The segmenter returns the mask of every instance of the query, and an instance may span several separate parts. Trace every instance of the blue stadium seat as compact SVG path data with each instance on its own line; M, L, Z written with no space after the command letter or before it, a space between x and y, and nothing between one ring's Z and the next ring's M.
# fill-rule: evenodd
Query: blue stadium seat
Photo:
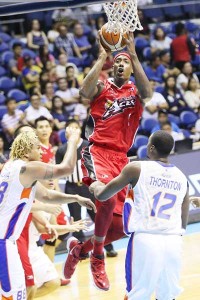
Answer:
M5 102L6 98L4 94L0 93L0 106L5 104Z
M22 55L25 56L29 56L34 59L36 58L36 56L35 52L32 51L32 50L25 48L24 50L23 48Z
M134 148L138 149L140 147L148 144L148 137L144 135L137 135L134 142Z
M0 44L0 53L2 53L10 49L9 48L9 47L7 43L3 42Z
M162 94L164 90L164 87L162 86L157 86L155 89L155 91Z
M22 48L25 48L26 44L19 39L15 38L13 39L9 42L9 46L12 51L12 48L15 43L20 44L21 44Z
M5 76L7 74L7 70L1 66L0 67L0 77Z
M23 111L24 111L29 107L29 103L27 102L28 103L20 104L18 105L18 109L19 109Z
M4 66L6 66L11 59L14 58L14 53L11 51L5 51L7 52L3 52L1 56L1 61Z
M176 36L176 34L174 33L169 33L166 35L172 39L174 39Z
M67 130L64 129L62 129L58 131L58 133L60 140L62 143L63 144L67 142L67 140L65 136L65 131Z
M13 98L18 102L23 101L28 99L28 96L23 91L16 89L12 89L14 90L10 90L7 95L9 98Z
M10 42L12 38L9 34L2 32L0 32L0 38L3 42L8 43Z
M145 47L143 50L143 55L144 59L149 60L151 59L151 48L149 47Z
M187 21L185 24L186 29L190 32L193 33L197 30L199 30L199 26L196 24L190 21ZM190 6L192 6L191 3Z
M136 49L139 51L142 51L145 47L149 47L149 42L145 39L140 37L136 37L134 41Z
M0 80L0 90L1 90L5 93L10 92L8 91L12 89L15 88L16 84L17 83L8 77L4 76L5 77L1 77Z
M7 107L4 105L0 105L0 121L3 117L5 113L6 115L7 111Z
M149 119L143 119L141 122L141 126L144 131L148 133L150 133L154 126L155 127L158 123L158 121L152 118L147 118Z
M162 9L159 7L155 8L144 9L143 12L146 17L152 19L162 20L164 17L164 15Z
M183 17L184 15L183 11L182 10L180 5L176 5L178 6L173 6L163 7L164 13L166 17L170 19L175 18Z
M186 129L189 129L193 127L198 118L196 114L193 112L189 111L185 111L180 114L180 119L182 126L186 127Z
M172 114L168 114L168 119L169 121L174 123L178 125L180 125L181 122L179 117Z
M148 146L144 145L140 147L139 148L137 152L137 155L139 159L143 159L147 158L147 147Z

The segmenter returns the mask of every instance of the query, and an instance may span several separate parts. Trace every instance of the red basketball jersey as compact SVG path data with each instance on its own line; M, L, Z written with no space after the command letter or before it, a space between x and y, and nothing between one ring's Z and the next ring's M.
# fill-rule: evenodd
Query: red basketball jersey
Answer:
M50 143L48 147L45 146L41 144L42 156L42 162L47 163L55 163L55 156L52 145Z
M138 128L143 109L135 85L130 81L119 88L113 83L112 79L109 79L104 82L104 88L100 95L94 99L91 105L91 110L86 129L87 138L90 142L100 146L122 152L127 153L132 144Z

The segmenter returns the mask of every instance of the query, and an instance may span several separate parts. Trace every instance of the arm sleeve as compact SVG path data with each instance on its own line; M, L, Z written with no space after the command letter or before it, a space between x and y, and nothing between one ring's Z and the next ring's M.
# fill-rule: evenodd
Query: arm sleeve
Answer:
M129 185L127 194L124 205L123 212L123 223L125 235L126 234L128 235L134 232L133 223L133 209L134 205L133 196L133 191L131 186Z

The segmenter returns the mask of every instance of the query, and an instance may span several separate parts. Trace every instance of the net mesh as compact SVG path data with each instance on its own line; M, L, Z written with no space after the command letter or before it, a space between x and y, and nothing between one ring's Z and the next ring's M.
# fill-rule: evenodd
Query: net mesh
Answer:
M137 12L137 0L125 0L123 1L119 0L115 2L112 2L104 3L104 9L108 19L108 24L107 31L116 33L117 32L124 33L129 31L133 32L137 29L138 30L142 30L143 28L140 23L139 18Z

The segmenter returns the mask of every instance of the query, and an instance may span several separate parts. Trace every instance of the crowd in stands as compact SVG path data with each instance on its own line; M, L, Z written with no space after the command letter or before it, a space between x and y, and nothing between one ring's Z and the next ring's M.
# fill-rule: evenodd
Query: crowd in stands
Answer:
M53 11L50 16L49 26L34 13L34 18L27 17L30 28L25 36L17 37L11 37L8 26L7 33L0 33L0 58L1 62L0 77L0 113L1 125L0 152L2 142L7 152L13 140L13 135L16 128L23 124L29 124L33 126L38 117L43 116L50 120L53 130L52 142L53 146L59 146L63 141L63 132L68 121L72 118L78 120L84 129L89 112L89 100L79 96L79 89L85 76L87 75L98 56L98 44L97 39L98 31L106 21L101 5L94 5L88 8L62 9ZM166 115L165 125L171 126L173 132L179 132L178 138L184 138L192 136L195 141L199 140L199 126L195 126L200 114L200 100L199 71L200 54L198 46L199 38L199 26L191 22L178 22L167 25L159 24L150 27L142 9L138 13L144 30L135 32L135 43L139 58L148 77L151 82L153 91L153 99L145 106L141 125L137 134L149 136L156 129L163 128L163 122L159 121L163 113ZM100 80L104 80L112 75L113 56L109 55L101 73ZM2 152L0 163L8 156ZM134 154L138 151L133 147L129 154Z

